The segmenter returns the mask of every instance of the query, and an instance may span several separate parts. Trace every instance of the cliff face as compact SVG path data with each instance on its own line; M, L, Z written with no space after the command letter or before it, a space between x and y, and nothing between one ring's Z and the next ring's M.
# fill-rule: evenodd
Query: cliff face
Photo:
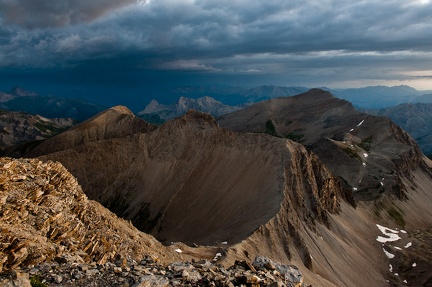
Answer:
M167 257L164 247L153 238L138 231L127 221L120 219L96 202L88 200L75 178L59 163L49 162L44 163L36 159L18 160L7 158L0 158L0 226L1 230L0 239L2 243L0 247L0 268L15 268L52 260L56 257L73 258L79 262L78 257L83 261L102 263L120 258L129 258L142 259L146 254L158 257Z
M411 137L388 119L364 114L356 111L350 103L333 97L329 92L316 89L303 94L287 98L280 98L256 104L237 112L220 117L217 121L225 128L237 131L268 133L278 137L289 138L302 143L315 153L333 173L341 178L353 192L355 200L375 200L380 198L384 192L395 194L401 198L404 198L404 187L401 183L402 173L408 173L419 167L424 167L421 151Z

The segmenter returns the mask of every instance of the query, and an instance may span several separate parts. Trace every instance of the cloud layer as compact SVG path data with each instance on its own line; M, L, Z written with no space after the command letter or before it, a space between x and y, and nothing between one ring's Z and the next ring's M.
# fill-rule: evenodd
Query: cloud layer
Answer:
M0 11L3 11L2 16L5 24L16 24L30 29L34 28L61 27L73 24L88 23L102 16L111 11L132 3L137 2L134 0L49 0L40 0L36 1L28 0L0 0Z
M319 85L333 81L380 80L400 81L413 79L410 74L430 69L432 54L432 4L427 0L417 1L400 0L378 1L328 0L324 1L246 0L153 0L149 1L113 0L48 0L38 1L24 0L0 0L0 67L28 67L39 68L84 66L98 60L111 61L113 69L202 71L208 73L275 75L275 79L284 77Z

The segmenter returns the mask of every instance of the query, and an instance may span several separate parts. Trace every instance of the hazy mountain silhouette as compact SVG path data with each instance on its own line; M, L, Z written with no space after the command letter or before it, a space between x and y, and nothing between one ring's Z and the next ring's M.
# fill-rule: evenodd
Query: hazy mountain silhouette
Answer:
M0 93L0 108L7 110L25 112L31 114L38 114L48 118L71 118L78 121L81 121L93 116L107 108L98 105L76 99L53 96L41 96L34 92L28 91L22 88L17 87L12 89L10 93Z

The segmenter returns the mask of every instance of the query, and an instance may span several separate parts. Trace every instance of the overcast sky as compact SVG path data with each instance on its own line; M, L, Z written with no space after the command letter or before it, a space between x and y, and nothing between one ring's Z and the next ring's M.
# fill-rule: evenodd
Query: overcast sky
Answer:
M42 90L46 93L100 93L104 89L113 91L108 97L113 97L118 93L138 97L158 85L171 85L222 84L255 86L263 84L315 87L325 86L335 88L375 85L409 85L420 90L432 89L432 3L428 0L313 0L309 1L301 0L146 0L0 0L0 89L4 90L16 85Z

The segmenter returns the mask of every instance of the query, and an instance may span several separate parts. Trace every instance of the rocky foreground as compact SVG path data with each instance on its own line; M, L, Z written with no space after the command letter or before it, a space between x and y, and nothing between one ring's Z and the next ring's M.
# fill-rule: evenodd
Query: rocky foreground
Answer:
M132 260L118 260L113 263L98 264L94 262L87 264L80 262L71 262L66 258L58 257L54 261L40 264L34 267L29 266L20 271L6 271L1 274L0 283L4 286L87 286L95 287L116 286L128 287L132 286L136 287L155 286L227 286L231 287L238 286L285 286L289 287L302 286L303 277L296 267L278 264L264 257L257 257L252 264L245 261L238 261L231 268L225 268L214 262L206 260L187 262L176 262L166 265L161 265L151 258L147 257L139 262Z
M194 286L302 286L303 278L298 268L276 263L264 257L258 257L252 262L244 261L236 261L232 267L226 268L216 262L223 255L217 252L213 259L201 259L198 254L187 262L182 262L181 250L162 245L152 237L137 230L128 222L119 218L95 202L87 199L75 178L59 163L25 159L15 160L8 158L0 158L0 286Z

